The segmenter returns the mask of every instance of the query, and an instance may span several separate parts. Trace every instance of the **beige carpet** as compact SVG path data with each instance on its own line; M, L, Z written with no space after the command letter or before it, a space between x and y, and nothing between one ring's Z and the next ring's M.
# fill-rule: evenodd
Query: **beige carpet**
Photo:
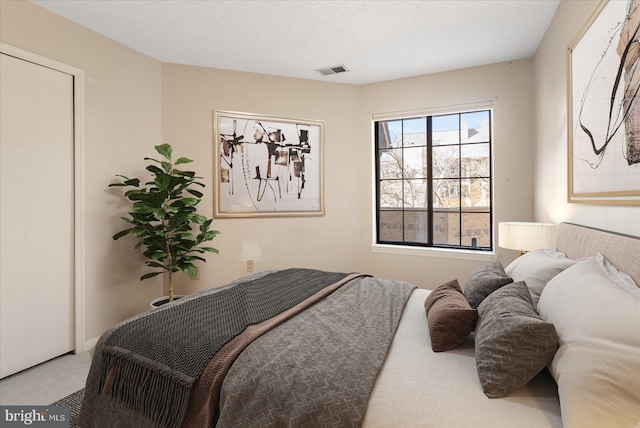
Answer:
M89 352L76 355L67 354L0 380L0 405L48 405L79 390L84 388L91 362Z

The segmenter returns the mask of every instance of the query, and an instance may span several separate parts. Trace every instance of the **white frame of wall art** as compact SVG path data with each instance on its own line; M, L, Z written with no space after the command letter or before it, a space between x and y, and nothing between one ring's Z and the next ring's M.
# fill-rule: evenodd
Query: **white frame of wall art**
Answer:
M324 215L323 178L323 135L324 121L291 119L248 113L221 111L214 111L214 181L216 194L214 198L214 217L320 216Z
M569 46L567 52L568 94L568 202L597 204L640 205L640 96L636 99L640 82L640 50L637 45L640 34L640 1L624 2L602 0L597 6L579 33Z

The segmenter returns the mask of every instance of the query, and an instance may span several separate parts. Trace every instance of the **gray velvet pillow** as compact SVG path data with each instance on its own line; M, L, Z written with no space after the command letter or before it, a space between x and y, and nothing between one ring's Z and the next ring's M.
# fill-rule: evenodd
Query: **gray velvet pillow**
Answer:
M434 352L441 352L449 350L461 343L474 329L478 317L477 310L471 307L464 296L457 280L453 280L439 286L430 293L425 301L425 307L432 348Z
M475 350L477 372L485 395L490 398L504 397L527 384L530 380L551 362L558 347L558 337L554 325L547 323L540 318L534 308L528 287L523 281L504 286L487 297L478 308L479 319L476 327Z
M498 261L481 266L473 271L464 288L464 295L473 309L478 308L479 305L485 298L496 290L505 285L513 282L512 278L507 276L501 263Z

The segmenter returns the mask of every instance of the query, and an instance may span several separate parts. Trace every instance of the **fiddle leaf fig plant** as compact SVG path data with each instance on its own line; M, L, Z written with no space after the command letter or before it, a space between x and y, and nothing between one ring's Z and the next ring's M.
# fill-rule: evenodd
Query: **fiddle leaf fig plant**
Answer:
M212 220L196 212L196 206L200 203L203 193L194 187L206 187L193 172L177 169L178 165L192 163L191 159L180 157L173 162L171 145L163 144L154 147L163 159L143 158L150 163L146 168L152 175L152 180L141 184L141 179L117 175L122 180L109 184L109 187L132 187L123 194L132 202L132 210L127 217L120 218L131 226L113 235L114 241L126 235L132 235L139 239L134 248L143 250L143 254L148 260L144 262L147 267L158 269L141 276L140 281L168 272L169 301L173 301L173 291L172 274L180 270L190 277L196 277L198 270L195 261L207 262L205 258L199 255L207 252L220 253L217 249L204 244L219 234L219 231L210 229Z

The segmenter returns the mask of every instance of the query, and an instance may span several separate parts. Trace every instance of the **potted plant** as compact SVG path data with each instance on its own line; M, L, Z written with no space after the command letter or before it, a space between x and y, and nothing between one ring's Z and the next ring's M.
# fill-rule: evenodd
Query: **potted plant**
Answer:
M196 212L196 207L200 202L203 195L195 186L204 187L194 172L177 169L177 165L192 163L191 159L181 157L172 162L172 147L168 144L154 146L163 159L143 158L150 163L145 169L153 175L152 180L141 185L141 179L117 175L123 180L108 185L111 186L133 187L123 194L132 202L132 210L127 217L120 218L131 226L113 235L114 240L130 234L139 239L134 248L142 249L146 258L145 265L156 270L140 276L141 281L166 272L168 276L169 303L174 300L172 274L180 270L190 277L196 276L198 271L195 261L207 261L199 255L206 252L220 253L216 248L205 246L205 242L210 241L221 232L210 229L212 219L208 219ZM199 231L194 238L194 225Z

